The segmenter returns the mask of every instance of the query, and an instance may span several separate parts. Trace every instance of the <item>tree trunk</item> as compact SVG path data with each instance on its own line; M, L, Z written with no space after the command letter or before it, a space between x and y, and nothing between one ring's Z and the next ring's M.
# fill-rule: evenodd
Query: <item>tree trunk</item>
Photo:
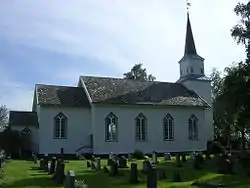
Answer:
M244 152L245 149L245 132L244 127L245 129L244 125L241 129L241 147Z

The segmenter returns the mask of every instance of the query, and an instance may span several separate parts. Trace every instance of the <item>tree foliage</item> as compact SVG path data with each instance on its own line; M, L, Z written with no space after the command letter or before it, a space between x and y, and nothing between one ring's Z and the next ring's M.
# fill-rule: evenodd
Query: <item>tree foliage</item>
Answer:
M242 149L245 149L246 136L250 131L250 123L249 125L250 115L250 41L249 43L250 35L250 3L245 4L243 3L238 3L234 10L236 15L240 17L240 22L232 28L231 33L232 37L236 40L237 43L245 45L246 53L246 57L245 61L240 62L236 63L232 66L226 67L224 72L225 74L224 78L219 77L219 72L214 71L212 75L214 80L212 80L213 99L214 121L214 126L218 128L218 135L224 137L227 141L228 145L232 137L240 139L242 147Z
M0 105L0 131L6 127L7 126L8 114L8 108L7 110L6 106L2 105Z
M136 64L135 64L129 72L122 74L124 75L124 79L128 79L144 81L154 81L156 78L151 74L148 75L146 69L146 68L141 67L144 65L142 63Z

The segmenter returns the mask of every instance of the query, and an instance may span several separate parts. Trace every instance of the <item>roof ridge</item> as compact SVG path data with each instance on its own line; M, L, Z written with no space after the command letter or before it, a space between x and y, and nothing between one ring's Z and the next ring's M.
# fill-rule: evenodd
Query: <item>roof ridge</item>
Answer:
M104 79L108 79L123 80L135 82L144 82L157 83L161 83L176 84L180 84L178 83L173 82L161 81L154 81L142 80L130 79L126 79L118 77L102 76L85 76L81 75L80 77L85 78L83 77L88 78L95 78Z
M75 88L79 88L81 87L73 86L61 85L47 84L35 84L36 88L38 86L47 86L58 87L62 87Z

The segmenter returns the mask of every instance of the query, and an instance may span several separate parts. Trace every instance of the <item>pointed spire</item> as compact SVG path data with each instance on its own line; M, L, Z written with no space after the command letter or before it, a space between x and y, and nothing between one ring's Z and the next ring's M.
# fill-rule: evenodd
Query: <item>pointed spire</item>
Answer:
M193 54L197 54L194 41L192 30L190 21L189 17L189 13L187 13L187 23L186 38L185 50L185 54L183 55Z

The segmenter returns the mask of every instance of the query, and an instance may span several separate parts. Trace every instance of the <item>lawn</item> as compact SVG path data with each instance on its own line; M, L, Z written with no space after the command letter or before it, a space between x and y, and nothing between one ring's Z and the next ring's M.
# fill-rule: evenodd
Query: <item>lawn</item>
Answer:
M219 181L225 183L229 187L234 187L241 188L250 187L250 180L245 176L243 172L240 172L240 169L235 168L236 175L221 175L216 173L216 169L212 163L212 162L206 164L203 170L193 170L191 162L187 162L183 167L179 168L176 167L174 161L163 162L165 161L161 160L159 166L160 166L166 169L167 180L158 180L158 188L168 188L187 187L191 187L192 182L196 180L208 180ZM47 173L37 169L40 164L35 164L29 161L16 160L12 160L7 163L5 163L2 170L0 179L0 187L9 188L58 188L63 186L57 185L51 180L51 176L47 174ZM136 188L146 188L145 177L139 172L139 177L140 183L136 185L130 185L128 182L128 169L124 170L123 175L124 176L112 177L102 171L98 172L86 168L86 161L69 161L69 163L66 163L66 171L70 170L74 170L76 174L78 180L84 180L89 188L129 188L127 187ZM172 174L177 171L180 172L183 182L179 183L175 183L171 182ZM142 165L142 161L134 161L138 163L138 168L141 169ZM106 165L106 160L102 160L102 165Z

